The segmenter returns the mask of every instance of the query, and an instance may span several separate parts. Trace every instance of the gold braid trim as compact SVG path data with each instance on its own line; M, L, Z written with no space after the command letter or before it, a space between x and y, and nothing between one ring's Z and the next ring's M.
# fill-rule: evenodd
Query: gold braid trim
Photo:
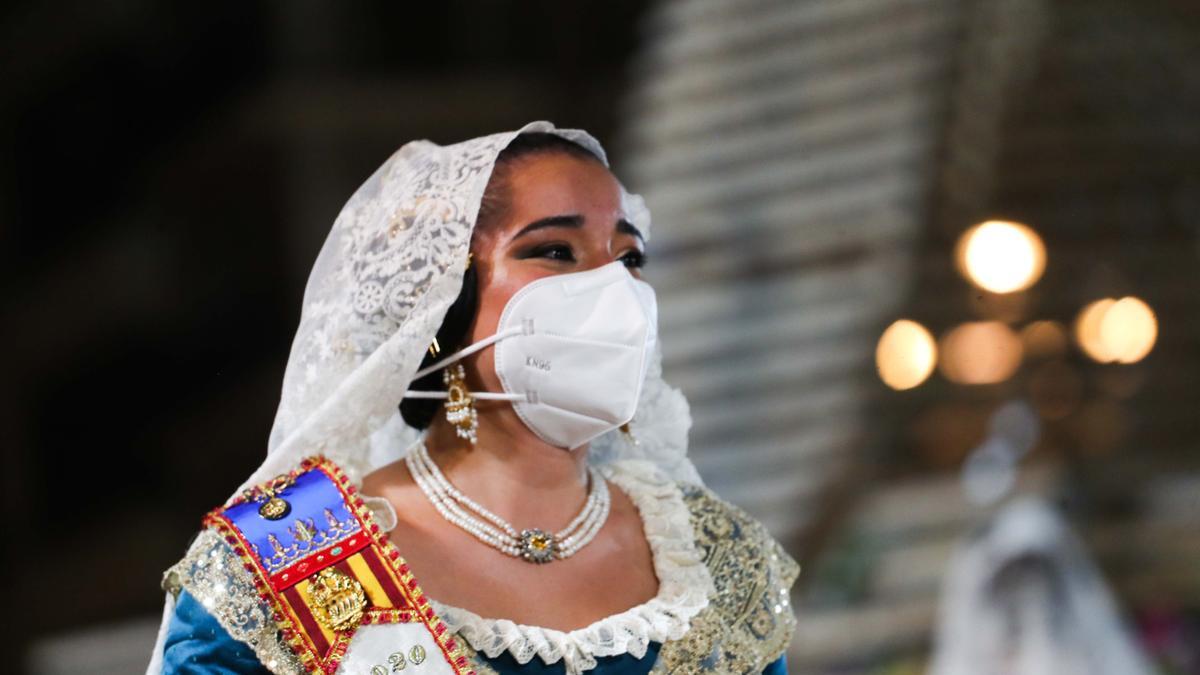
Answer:
M692 620L689 630L682 638L664 643L651 673L655 675L705 673L759 673L784 653L794 633L796 622L789 599L790 589L799 573L800 567L769 534L763 526L739 508L721 500L705 487L681 483L685 501L688 505L697 545L713 579L714 591L708 606Z
M164 573L163 588L178 598L180 590L185 590L206 608L231 637L249 645L265 668L278 675L296 675L304 672L301 662L282 640L269 604L259 598L252 574L244 568L243 562L214 529L204 529L199 534L183 559Z
M415 607L418 618L424 623L454 671L462 675L477 675L465 652L467 641L456 638L433 608L399 551L390 540L386 531L379 526L370 510L346 474L333 462L323 457L305 459L302 466L310 463L322 469L331 476L349 498L348 503L370 536L385 562L395 574L401 590L407 601Z
M755 519L702 486L679 484L689 509L696 545L713 580L714 591L707 607L694 617L685 636L663 644L651 674L758 673L785 652L797 624L788 597L800 567ZM184 588L201 602L235 638L249 645L269 671L282 674L312 672L321 666L292 652L303 639L271 599L259 595L264 579L256 579L255 569L223 539L231 533L210 519L184 558L165 573L163 587L176 595ZM352 491L350 502L407 590L417 591L409 596L435 635L435 639L459 669L487 675L496 672L463 640L454 639L428 605L428 599L415 586L410 571L374 520L365 506ZM309 462L327 470L343 488L349 487L345 475L329 462L319 459ZM284 641L280 628L290 639Z
M225 516L222 508L209 513L204 520L205 528L185 559L165 573L164 587L177 595L181 587L193 592L234 638L249 644L266 667L274 673L333 673L345 655L354 631L338 631L326 658L320 658L308 635L295 621L290 609L271 587L266 572L250 552L240 532ZM373 515L345 473L329 459L318 456L304 459L289 475L293 478L308 470L322 470L340 490L345 501L398 583L399 589L419 622L424 623L453 671L462 675L477 675L463 649L465 643L454 636L433 609L399 552L376 522ZM196 562L207 555L219 561L220 576L214 576L215 581L196 582ZM381 613L368 611L363 618L370 619Z

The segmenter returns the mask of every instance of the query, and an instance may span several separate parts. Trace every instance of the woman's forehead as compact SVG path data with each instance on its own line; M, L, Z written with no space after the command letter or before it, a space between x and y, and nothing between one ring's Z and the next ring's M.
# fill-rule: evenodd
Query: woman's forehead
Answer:
M510 212L519 221L522 217L556 215L577 213L589 218L598 217L614 221L624 215L621 186L611 172L598 162L559 153L528 157L511 167L509 177Z

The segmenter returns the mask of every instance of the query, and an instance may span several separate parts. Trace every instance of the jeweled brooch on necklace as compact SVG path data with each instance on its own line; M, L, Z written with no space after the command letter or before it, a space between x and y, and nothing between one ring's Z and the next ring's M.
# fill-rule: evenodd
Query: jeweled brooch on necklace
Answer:
M521 557L527 561L541 564L551 562L557 558L558 544L553 535L537 528L522 530L520 534L520 549Z

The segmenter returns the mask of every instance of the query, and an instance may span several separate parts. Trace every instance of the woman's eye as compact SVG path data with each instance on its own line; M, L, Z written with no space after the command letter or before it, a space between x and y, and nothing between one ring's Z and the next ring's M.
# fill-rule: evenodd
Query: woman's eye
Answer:
M623 255L619 258L628 268L640 268L644 267L646 260L646 255L642 252L636 249L633 249Z
M539 247L532 252L532 257L540 257L560 261L574 261L574 256L570 247L562 244L552 244Z

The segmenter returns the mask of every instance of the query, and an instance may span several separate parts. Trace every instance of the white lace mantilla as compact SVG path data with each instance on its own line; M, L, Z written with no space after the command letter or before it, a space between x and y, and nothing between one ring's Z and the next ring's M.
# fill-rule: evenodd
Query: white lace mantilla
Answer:
M606 153L597 140L582 130L560 128L539 120L512 131L442 146L424 140L405 144L383 163L354 193L339 212L306 285L300 320L285 372L279 407L268 442L268 458L230 497L297 467L303 458L319 453L336 463L356 482L375 468L394 461L422 433L404 425L397 408L448 310L459 294L479 206L499 154L519 133L550 132L582 145L607 165ZM510 625L515 630L533 631L545 643L521 654L537 653L549 660L568 658L568 666L586 670L598 654L644 651L644 641L682 630L695 611L679 589L696 587L700 577L677 569L696 566L687 517L676 490L648 485L640 488L642 511L663 588L654 601L559 639L560 633ZM595 464L649 459L673 479L700 484L701 478L686 455L690 414L682 392L662 381L660 345L655 347L629 434L614 430L590 442L589 459ZM649 240L652 219L642 197L621 189L624 214ZM159 673L168 616L164 620L148 673ZM501 639L503 649L520 641ZM631 485L637 480L629 477L615 481Z
M641 515L644 532L650 547L659 588L655 598L620 613L603 618L584 628L566 632L542 627L517 624L509 620L484 618L468 610L444 604L431 598L431 604L451 630L457 633L477 651L493 658L507 651L521 664L528 663L535 655L548 665L563 660L567 675L576 675L597 666L597 657L630 654L638 658L644 657L649 643L678 639L687 632L691 619L707 606L712 587L712 579L695 544L688 508L677 485L652 463L644 460L622 460L599 467L605 476L629 496Z

